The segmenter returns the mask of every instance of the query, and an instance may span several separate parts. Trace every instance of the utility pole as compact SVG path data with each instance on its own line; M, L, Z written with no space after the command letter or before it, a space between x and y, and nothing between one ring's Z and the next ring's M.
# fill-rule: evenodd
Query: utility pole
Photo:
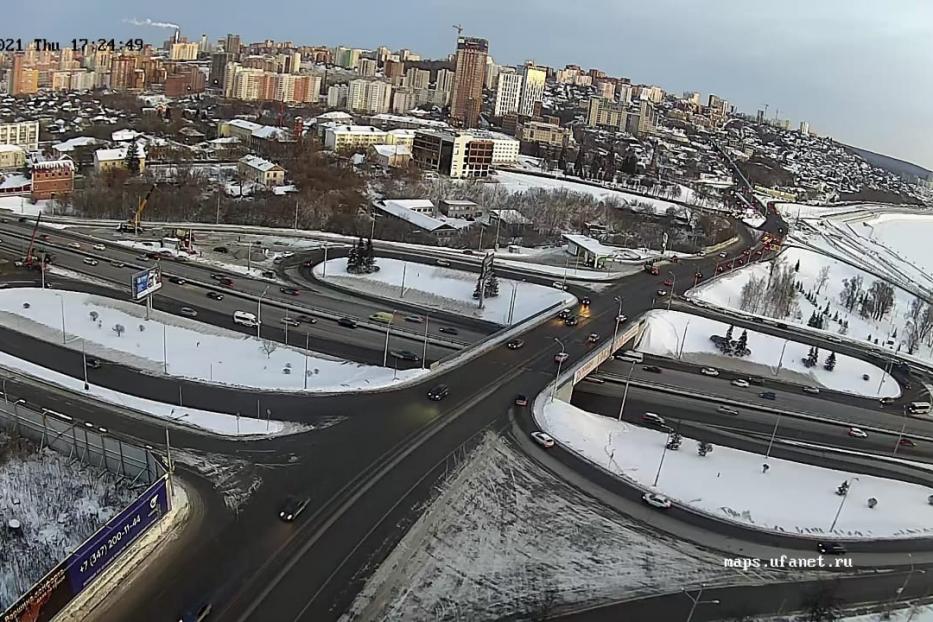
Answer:
M261 338L261 327L262 323L261 316L261 303L263 298L266 294L270 286L268 284L258 298L257 303L257 338Z
M563 360L562 356L558 361L558 365L550 397L550 401L553 402L556 393L557 385L560 375ZM555 337L554 339L560 346L560 353L565 355L566 351L565 346L563 342L559 339Z
M669 292L668 293L667 309L669 312L671 305L672 299L674 295L674 292L676 284L676 274L669 270L668 274L670 274L672 278L672 284Z
M635 367L636 363L635 361L632 361L631 367L626 379L626 382L620 406L618 420L620 423L622 420L623 414L627 396L629 389L631 377Z
M766 462L769 458L776 435L777 430L781 419L782 414L778 414L775 423L769 442L766 454Z
M307 390L308 368L308 357L310 334L306 332L306 343L304 355L304 389Z
M517 293L517 283L512 282L512 295L509 308L507 324L511 325L513 321L514 311Z
M396 312L397 311L393 310L391 319L386 326L386 335L385 342L383 363L383 367L387 367L387 362L389 343L391 326Z
M423 345L422 364L422 369L426 369L426 355L428 343L428 326L430 317L426 315L425 320L425 325Z

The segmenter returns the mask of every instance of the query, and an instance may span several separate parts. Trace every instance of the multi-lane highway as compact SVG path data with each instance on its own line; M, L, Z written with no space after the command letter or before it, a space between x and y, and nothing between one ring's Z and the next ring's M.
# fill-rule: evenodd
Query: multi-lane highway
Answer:
M212 600L218 620L335 620L352 600L370 570L385 557L430 496L448 458L471 445L483 429L509 430L509 411L517 393L535 395L554 378L555 337L562 341L573 362L592 349L586 338L593 331L608 339L614 327L620 295L626 315L635 316L652 306L661 277L638 274L595 292L573 285L570 291L594 299L574 328L554 319L527 331L520 351L498 346L421 384L390 392L310 397L275 394L262 395L262 409L271 409L274 417L318 425L317 429L298 435L255 441L227 441L178 429L172 442L200 460L230 466L242 487L261 482L235 513L227 508L220 494L196 485L204 510L197 529L184 546L167 550L151 578L139 581L99 611L98 620L164 620L197 601ZM277 320L289 304L327 316L308 329L315 340L349 356L373 359L382 346L377 330L357 342L352 328L338 334L330 316L368 317L368 313L387 309L384 304L331 291L305 276L300 300L279 292L277 285L233 275L234 287L219 307L204 294L213 284L205 266L172 263L163 267L166 274L183 277L198 285L167 284L157 298L169 309L195 305L202 320L223 325L241 300L251 308L265 290L263 316ZM165 436L161 424L81 402L71 395L12 380L7 388L10 395L107 426L111 430L160 447ZM671 408L690 413L684 424L719 429L719 434L747 434L754 444L773 429L774 415L749 409L738 417L722 416L705 403L691 406L666 393L637 387L630 390L626 412ZM133 270L109 265L110 260L141 268L138 252L108 246L104 251L69 248L70 234L51 231L43 246L54 247L58 264L86 273L95 267L100 278L127 281ZM177 398L179 382L144 375L114 365L105 367L93 381L170 402ZM79 358L55 345L34 342L27 337L3 331L5 350L77 376ZM784 387L775 387L781 408L838 409L843 418L850 407L878 426L892 416L875 404L857 408L843 396L826 394L819 402ZM227 412L253 412L256 392L184 385L185 404ZM843 443L838 426L788 417L780 428L781 437ZM617 412L620 383L606 382L579 386L575 398L598 411ZM693 372L671 369L660 375L680 386L704 389L731 399L747 399L747 394L734 394L726 381L697 381ZM699 258L665 266L682 284L692 284L694 271L713 274L716 259ZM276 515L279 504L290 493L310 497L309 509L293 524L280 523ZM432 331L429 360L444 358L462 345ZM22 241L31 226L27 223L2 223L0 236ZM440 402L427 401L424 391L438 381L450 385L450 397ZM490 333L472 324L460 327L458 337L467 343L481 340ZM568 462L566 466L608 488L618 485L588 472L588 465ZM600 371L614 380L630 371L626 364L612 362ZM637 605L662 617L674 605L662 601ZM725 251L732 254L751 243L753 237L743 230L743 239ZM883 451L882 435L871 435L866 448ZM411 341L407 349L417 351L419 340L403 331L396 338ZM684 519L691 529L716 534L712 525L699 525ZM83 256L102 254L99 266L85 266ZM278 274L285 277L299 265L287 264ZM742 537L732 536L730 546L743 546ZM772 546L804 547L789 540ZM464 267L476 269L475 262L464 259ZM676 532L676 525L658 527ZM737 613L723 606L719 613ZM925 445L916 455L925 458Z

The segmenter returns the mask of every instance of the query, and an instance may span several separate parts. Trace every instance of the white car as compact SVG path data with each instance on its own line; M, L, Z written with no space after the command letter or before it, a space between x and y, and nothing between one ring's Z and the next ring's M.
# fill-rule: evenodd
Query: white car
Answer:
M96 266L98 265L98 261L94 259L87 257L83 259L83 263L92 266Z
M817 387L811 386L805 386L803 387L802 388L803 392L811 394L819 394L821 390Z
M834 335L829 335L826 340L837 343L841 343L842 339Z
M555 443L554 439L547 434L539 431L531 432L531 437L540 445L545 448L549 448L554 447Z
M569 358L569 354L565 352L560 352L554 356L554 362L556 363L560 363L564 362Z
M625 322L627 320L627 316L623 314L621 314L616 317L616 321L620 323L620 324Z
M556 281L552 283L552 286L556 288L561 290L565 290L566 289L566 285L564 283Z
M714 377L719 376L719 372L717 369L710 367L701 368L700 373L704 375Z
M438 258L435 263L440 266L449 266L451 265L449 261L445 259Z
M747 380L743 379L735 379L731 381L731 385L741 388L746 388L750 386L750 384Z
M79 249L81 248L81 245L77 242L70 242L68 246L72 248Z
M93 244L93 249L99 251L105 251L106 249L105 245L101 244L95 244L94 246Z
M647 412L642 415L641 419L644 423L655 426L660 427L665 426L665 422L664 418L660 416L655 413Z
M668 292L664 290L659 289L656 293L658 297L662 297L667 296Z
M861 438L863 439L868 437L867 433L859 428L855 427L850 427L848 431L848 436L856 438Z
M735 408L730 406L720 405L717 410L721 413L730 415L735 416L739 415L739 411Z
M649 505L658 509L670 509L672 506L672 502L665 496L654 493L646 493L642 496L642 500Z

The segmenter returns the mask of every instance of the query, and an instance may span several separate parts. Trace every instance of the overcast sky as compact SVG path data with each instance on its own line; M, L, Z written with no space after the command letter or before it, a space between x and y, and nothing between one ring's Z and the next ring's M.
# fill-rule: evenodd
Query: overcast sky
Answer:
M495 61L511 65L529 59L554 67L572 63L659 86L673 92L693 90L721 95L751 114L768 103L770 117L777 110L795 125L805 119L815 131L933 169L933 78L933 3L926 0L639 0L357 0L353 2L302 0L165 0L142 2L135 0L45 0L45 2L6 2L1 37L45 38L65 42L74 37L141 37L158 45L170 31L129 25L125 20L135 18L179 23L183 34L195 40L204 32L213 40L229 32L240 33L244 42L270 38L311 44L408 47L428 58L449 53L455 45L452 24L462 24L466 34L488 38Z

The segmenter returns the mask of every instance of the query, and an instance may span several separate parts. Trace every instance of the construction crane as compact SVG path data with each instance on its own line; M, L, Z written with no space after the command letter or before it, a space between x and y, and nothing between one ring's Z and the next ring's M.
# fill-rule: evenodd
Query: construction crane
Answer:
M29 244L24 257L22 261L22 265L27 268L34 269L38 268L35 264L38 258L34 256L33 251L39 225L41 218L41 213L37 215L35 224L31 235Z
M458 34L458 37L462 36L463 29L462 25L458 24L452 26L452 28L456 30Z
M139 200L138 206L132 219L120 224L118 228L119 231L130 232L137 234L141 232L142 228L140 224L142 215L148 203L149 198L156 187L154 183L144 197Z

